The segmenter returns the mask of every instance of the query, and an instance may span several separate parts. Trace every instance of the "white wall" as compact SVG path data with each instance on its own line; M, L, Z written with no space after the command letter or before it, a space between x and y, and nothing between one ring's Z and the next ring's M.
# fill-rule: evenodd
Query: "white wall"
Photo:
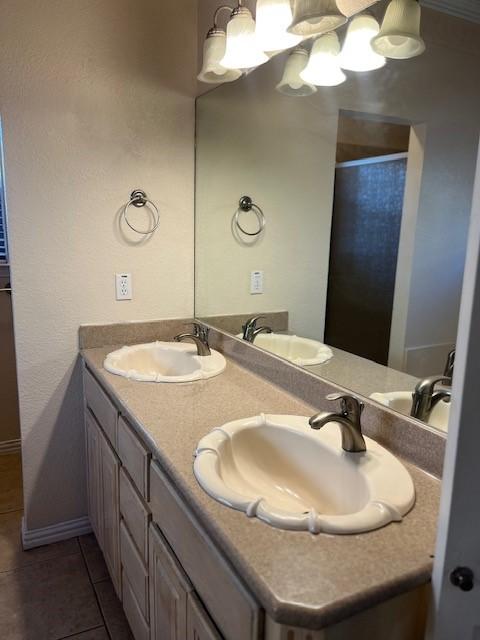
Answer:
M4 0L0 25L0 109L4 130L6 182L24 468L26 523L29 530L82 516L86 513L80 367L77 350L77 331L80 323L137 320L191 315L193 306L193 177L194 101L196 57L196 2L188 0L48 0ZM161 228L149 242L136 246L125 240L116 230L116 213L134 187L143 187L162 210ZM134 299L131 303L114 301L114 272L127 270L133 274Z
M328 135L340 109L417 125L425 125L424 153L420 191L417 195L416 227L408 263L404 306L408 311L403 319L404 344L399 350L411 352L426 345L441 345L443 351L455 341L478 141L480 94L477 78L480 55L480 26L425 8L421 27L428 47L423 56L407 61L390 61L383 69L367 74L350 74L347 82L339 87L319 89L317 95L307 98L284 98L273 91L282 71L281 56L234 85L225 85L198 101L203 118L211 103L219 126L210 128L207 148L225 149L226 124L220 115L222 98L233 129L240 117L243 140L250 139L249 129L259 134L258 114L263 106L262 127L276 128L276 149L280 149L285 130L307 127L312 122ZM209 254L210 245L201 242L218 241L218 220L213 220L210 210L215 200L226 216L225 202L234 203L243 177L270 175L269 184L276 193L277 201L296 202L296 228L309 225L312 200L305 196L311 159L325 152L314 135L309 135L295 140L287 139L285 147L301 161L288 181L281 172L275 182L274 167L265 164L264 136L257 135L258 146L250 145L246 154L242 145L230 151L236 155L235 188L231 188L231 155L217 157L209 172L202 168L197 186L199 194L210 189L210 199L204 208L202 199L197 202L197 226L200 230L197 246L197 300L201 301L201 313L209 316L209 306L225 313L248 311L238 305L233 309L222 302L242 299L246 281L226 274L247 273L251 266L250 253L243 251L244 264L241 269L231 248L231 236L224 248L222 260L220 246L212 247L215 264L202 264ZM279 272L274 275L287 284L284 297L277 291L275 308L285 308L294 315L301 312L306 317L315 317L326 301L313 296L302 300L298 309L290 293L296 281L300 292L306 277L324 279L314 253L307 251L310 265L305 265L294 238L291 252L286 245L277 245ZM317 227L311 228L310 247L316 240L321 244L325 235L329 237L329 221L322 234ZM220 273L215 291L205 274L209 270ZM268 300L266 295L256 302L257 308L263 308ZM200 128L200 155L206 138ZM322 205L332 195L322 190ZM319 186L324 177L318 172L314 174ZM272 227L277 223L275 213L270 218ZM327 160L326 176L333 172ZM264 196L260 184L255 192ZM315 118L305 117L309 111ZM314 337L323 338L321 331Z

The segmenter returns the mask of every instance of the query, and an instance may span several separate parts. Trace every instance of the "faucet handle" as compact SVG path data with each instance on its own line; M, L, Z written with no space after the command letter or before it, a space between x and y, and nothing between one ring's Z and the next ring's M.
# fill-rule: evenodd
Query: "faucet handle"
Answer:
M197 322L190 322L184 323L186 327L187 326L192 326L193 332L192 330L194 336L198 337L205 342L208 343L209 332L209 328L205 327Z
M337 393L333 393L326 396L327 400L332 402L341 401L341 412L347 416L356 417L359 419L365 407L364 403L360 401L356 398L352 396L347 394Z

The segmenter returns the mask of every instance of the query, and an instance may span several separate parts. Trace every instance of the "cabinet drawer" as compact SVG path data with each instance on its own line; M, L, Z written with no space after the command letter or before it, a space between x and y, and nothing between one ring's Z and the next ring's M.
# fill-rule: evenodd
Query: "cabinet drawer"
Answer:
M116 449L116 440L117 418L118 413L115 407L100 386L85 366L84 371L84 391L86 403L96 418L98 422L112 444Z
M148 501L149 488L148 477L149 471L150 453L127 423L123 417L119 417L118 424L118 453L121 460L134 484L142 497Z
M194 593L190 592L188 595L187 608L187 640L222 640L221 636L209 618L208 613L204 610L203 606Z
M149 640L150 632L148 624L143 617L133 592L131 585L125 572L122 572L122 596L124 612L128 621L135 640Z
M150 476L152 517L161 529L215 623L225 637L231 640L251 640L259 637L260 619L260 611L258 606L236 576L217 549L213 545L159 466L156 462L152 462Z
M120 522L120 557L123 574L127 575L130 587L133 593L144 618L148 621L148 573L137 550L134 545L123 520Z
M145 565L148 565L148 527L150 519L150 512L141 499L123 468L120 469L120 512L127 526L129 532L140 554Z

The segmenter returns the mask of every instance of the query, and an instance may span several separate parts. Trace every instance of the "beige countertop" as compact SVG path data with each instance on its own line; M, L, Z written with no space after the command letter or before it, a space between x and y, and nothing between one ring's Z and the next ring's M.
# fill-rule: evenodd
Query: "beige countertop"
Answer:
M406 463L415 484L417 497L415 506L402 523L394 523L382 529L361 535L335 536L278 530L221 505L209 497L198 485L193 473L193 454L199 440L212 429L232 420L264 413L312 415L315 409L229 360L225 373L209 380L183 384L163 384L135 382L107 373L102 365L105 356L113 347L86 349L82 353L88 366L141 436L151 447L153 453L185 499L201 524L269 615L280 623L319 629L337 622L430 580L435 542L440 482L416 467Z

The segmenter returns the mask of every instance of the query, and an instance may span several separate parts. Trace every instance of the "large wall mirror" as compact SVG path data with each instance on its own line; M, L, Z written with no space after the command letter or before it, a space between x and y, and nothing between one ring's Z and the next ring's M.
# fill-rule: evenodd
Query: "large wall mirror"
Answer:
M285 52L237 80L215 88L197 99L196 214L196 317L273 352L359 394L372 397L398 411L411 415L413 392L419 381L453 371L450 355L455 346L479 139L480 107L480 24L424 7L421 32L427 48L423 54L408 60L392 60L374 72L346 73L347 80L339 86L319 87L309 95L286 95L278 90L290 53ZM440 399L433 409L415 415L441 430L446 428L449 406L448 383L434 388ZM248 327L246 321L257 314L265 317ZM373 8L380 17L386 6L382 1ZM341 42L345 31L338 31Z

